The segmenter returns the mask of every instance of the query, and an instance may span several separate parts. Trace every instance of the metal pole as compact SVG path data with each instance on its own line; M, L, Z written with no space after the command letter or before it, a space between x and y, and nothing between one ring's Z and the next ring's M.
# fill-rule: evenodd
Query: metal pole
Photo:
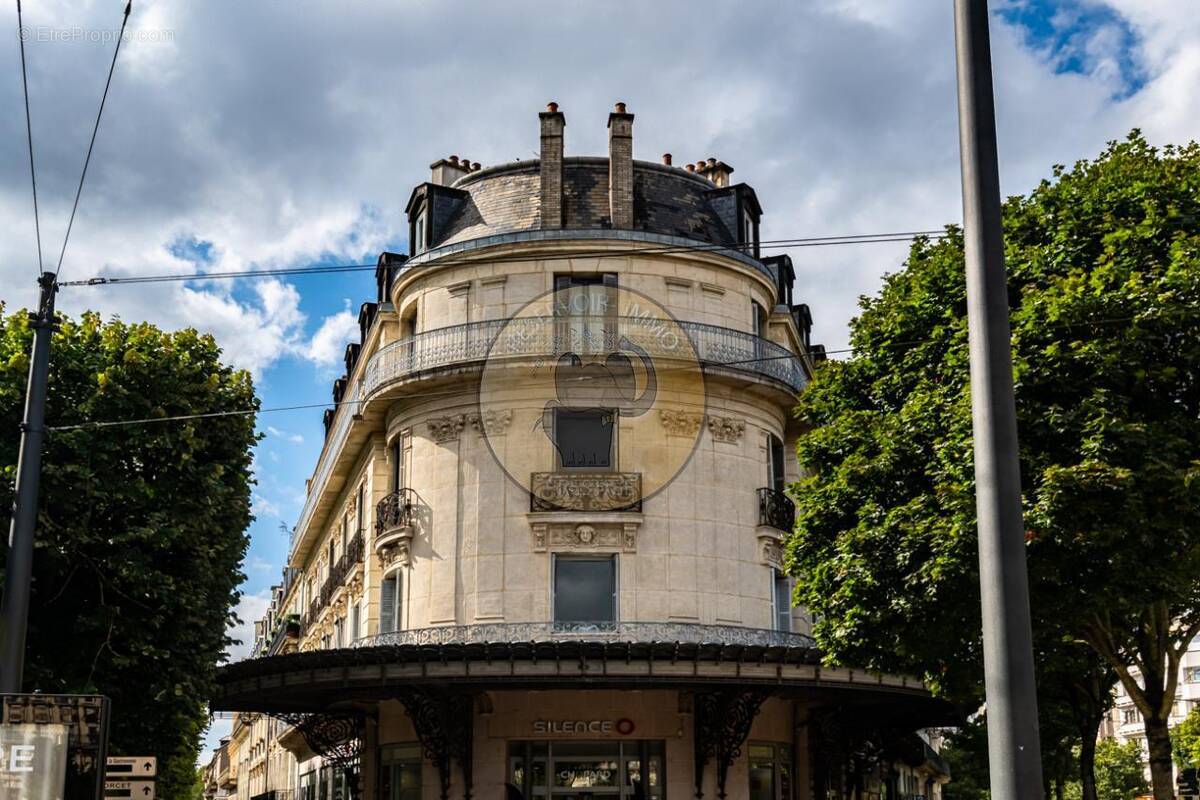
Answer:
M38 497L51 338L54 322L54 301L57 287L54 273L44 272L39 279L40 297L37 312L30 316L34 333L15 489L15 495L9 539L2 604L0 608L0 693L18 693L22 691L23 674Z
M955 0L955 19L961 161L978 538L991 796L994 800L1041 800L1043 792L1027 570L1025 556L1006 279L1001 221L1001 209L987 0Z

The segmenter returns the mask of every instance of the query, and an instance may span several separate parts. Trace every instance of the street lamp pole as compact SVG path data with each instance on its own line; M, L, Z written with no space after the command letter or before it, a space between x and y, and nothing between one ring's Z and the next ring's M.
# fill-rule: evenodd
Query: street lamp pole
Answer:
M57 287L55 274L45 272L39 277L40 295L37 311L30 316L33 335L25 410L21 431L21 444L18 460L14 502L8 546L2 604L0 608L0 693L20 693L22 688L36 522L51 338L55 320L54 304Z
M1027 568L1025 557L1008 300L1001 221L1001 208L987 0L954 0L962 184L979 561L991 796L996 800L1041 800L1043 791Z

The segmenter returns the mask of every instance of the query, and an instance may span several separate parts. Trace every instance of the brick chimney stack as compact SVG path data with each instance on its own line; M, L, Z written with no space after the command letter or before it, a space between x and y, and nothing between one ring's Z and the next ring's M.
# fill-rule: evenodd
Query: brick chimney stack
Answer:
M633 173L632 128L634 114L626 112L626 105L619 101L615 106L615 111L609 114L609 185L611 226L615 229L632 229L634 225L633 212Z
M564 223L563 206L563 167L565 116L558 109L557 103L552 102L547 105L547 110L539 114L541 146L540 157L540 192L541 228L562 228Z
M456 156L450 156L447 158L436 161L431 164L431 183L442 186L451 186L455 181L464 176L471 170L468 162L462 161Z

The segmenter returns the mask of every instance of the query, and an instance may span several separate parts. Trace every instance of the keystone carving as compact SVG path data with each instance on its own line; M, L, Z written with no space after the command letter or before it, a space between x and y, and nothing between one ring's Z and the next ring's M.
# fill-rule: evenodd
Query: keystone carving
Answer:
M708 427L715 441L730 443L736 443L742 436L745 430L745 421L732 417L724 417L708 415Z
M660 409L660 420L665 430L668 435L689 438L695 437L704 418L703 414L667 409Z
M445 417L436 417L428 420L430 433L436 443L444 443L456 440L464 429L468 421L467 416L462 414L458 414Z
M625 519L615 520L599 518L585 523L578 523L563 519L532 519L531 524L533 551L538 552L578 549L583 550L635 552L640 521L640 517L636 519Z

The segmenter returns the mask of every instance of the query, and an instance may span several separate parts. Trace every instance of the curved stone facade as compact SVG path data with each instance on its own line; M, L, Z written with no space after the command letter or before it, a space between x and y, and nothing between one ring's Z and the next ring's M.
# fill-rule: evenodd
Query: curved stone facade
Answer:
M457 159L439 161L409 202L410 254L381 256L378 297L363 307L361 340L347 348L346 374L335 383L326 439L292 543L286 579L260 629L268 658L228 668L216 707L281 714L294 725L276 739L296 757L290 786L334 785L334 766L366 797L681 798L706 790L725 797L782 800L831 796L859 767L844 756L875 723L945 718L921 687L908 680L820 667L806 611L794 607L780 555L794 512L785 487L797 478L795 400L814 368L807 307L793 304L790 260L759 255L757 198L716 159L684 168L632 161L632 116L620 105L610 117L610 158L564 158L563 117L554 106L541 115L542 158L484 169ZM400 794L398 780L420 783L417 794ZM942 779L927 768L926 789Z

